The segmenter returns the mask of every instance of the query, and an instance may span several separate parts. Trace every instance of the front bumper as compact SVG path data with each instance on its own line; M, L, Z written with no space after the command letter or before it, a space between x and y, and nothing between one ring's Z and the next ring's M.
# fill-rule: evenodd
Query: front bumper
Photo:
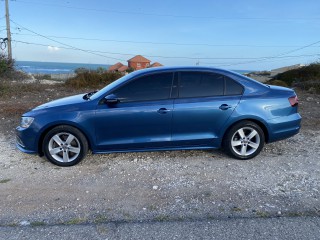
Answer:
M23 128L19 126L19 127L16 128L16 147L21 151L25 153L34 154L38 152L36 141L36 135L34 131L30 128Z

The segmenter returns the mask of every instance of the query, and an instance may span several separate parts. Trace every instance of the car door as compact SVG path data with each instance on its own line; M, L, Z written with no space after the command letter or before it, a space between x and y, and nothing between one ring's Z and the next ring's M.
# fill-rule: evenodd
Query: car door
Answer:
M173 77L173 73L158 73L152 75L142 76L130 81L126 84L111 92L111 94L120 101L118 103L110 104L100 104L97 109L95 123L97 148L101 151L120 150L150 148L155 149L161 146L168 146L171 140L171 128L173 101L171 98L171 92Z
M222 75L208 72L181 72L179 75L179 97L174 102L174 108L172 128L172 142L177 147L200 146L214 146L218 143L219 131L223 125L228 119L238 104L242 95L243 89L241 85Z

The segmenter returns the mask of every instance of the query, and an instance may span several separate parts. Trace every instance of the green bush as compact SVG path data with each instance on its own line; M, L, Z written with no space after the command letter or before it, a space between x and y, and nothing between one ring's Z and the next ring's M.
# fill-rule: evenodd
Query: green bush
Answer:
M102 74L96 71L88 72L90 71L86 72L83 72L79 73L74 77L69 79L65 82L66 86L78 89L81 88L95 88L95 89L103 87L108 84L109 84L114 81L123 76L121 73L102 72Z
M294 83L298 83L308 81L320 81L320 63L312 63L310 65L296 69L290 70L283 73L279 74L275 77L277 80L281 80L285 82L291 87Z
M0 56L0 76L2 76L14 70L14 60L10 60L6 55L2 54Z
M287 83L281 80L271 80L267 82L268 84L273 85L281 86L285 87L289 87Z
M320 93L320 63L316 62L304 67L302 67L298 69L290 70L283 73L279 74L272 80L266 83L275 85L286 86L282 84L285 84L290 87L298 87L304 90L312 91L312 92L316 93Z

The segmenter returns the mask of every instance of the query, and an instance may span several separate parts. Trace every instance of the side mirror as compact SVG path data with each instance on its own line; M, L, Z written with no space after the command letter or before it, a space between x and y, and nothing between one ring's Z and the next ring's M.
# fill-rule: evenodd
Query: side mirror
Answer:
M112 94L108 95L103 99L105 99L105 103L108 104L116 104L120 101L119 100L116 95Z

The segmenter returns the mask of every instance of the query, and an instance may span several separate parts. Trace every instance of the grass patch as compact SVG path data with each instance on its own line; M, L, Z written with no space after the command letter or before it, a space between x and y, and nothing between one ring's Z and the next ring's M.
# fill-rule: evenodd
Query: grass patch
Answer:
M4 180L0 180L0 184L6 183L12 180L10 179L2 179Z
M0 81L0 96L1 98L6 97L13 97L20 96L27 93L35 93L40 94L38 93L43 93L46 91L44 90L48 88L48 85L43 84L31 83L13 82L11 81Z
M159 222L163 222L171 220L169 219L171 218L167 215L160 215L156 217L155 216L155 220Z
M290 212L286 213L286 216L293 217L300 217L304 216L304 213L300 212Z
M20 226L16 223L11 223L7 225L10 227L16 227Z
M99 215L95 217L94 222L94 223L98 224L99 223L104 223L108 221L109 220L108 217L101 215Z
M73 219L72 219L64 223L66 225L74 225L81 224L86 222L86 219L82 218L75 218Z
M256 211L256 214L258 217L265 218L269 217L269 214L266 212L260 211Z
M33 227L45 226L47 224L45 222L39 221L34 221L36 222L32 222L29 224Z
M242 209L237 207L233 207L231 210L234 212L241 212L242 210Z

